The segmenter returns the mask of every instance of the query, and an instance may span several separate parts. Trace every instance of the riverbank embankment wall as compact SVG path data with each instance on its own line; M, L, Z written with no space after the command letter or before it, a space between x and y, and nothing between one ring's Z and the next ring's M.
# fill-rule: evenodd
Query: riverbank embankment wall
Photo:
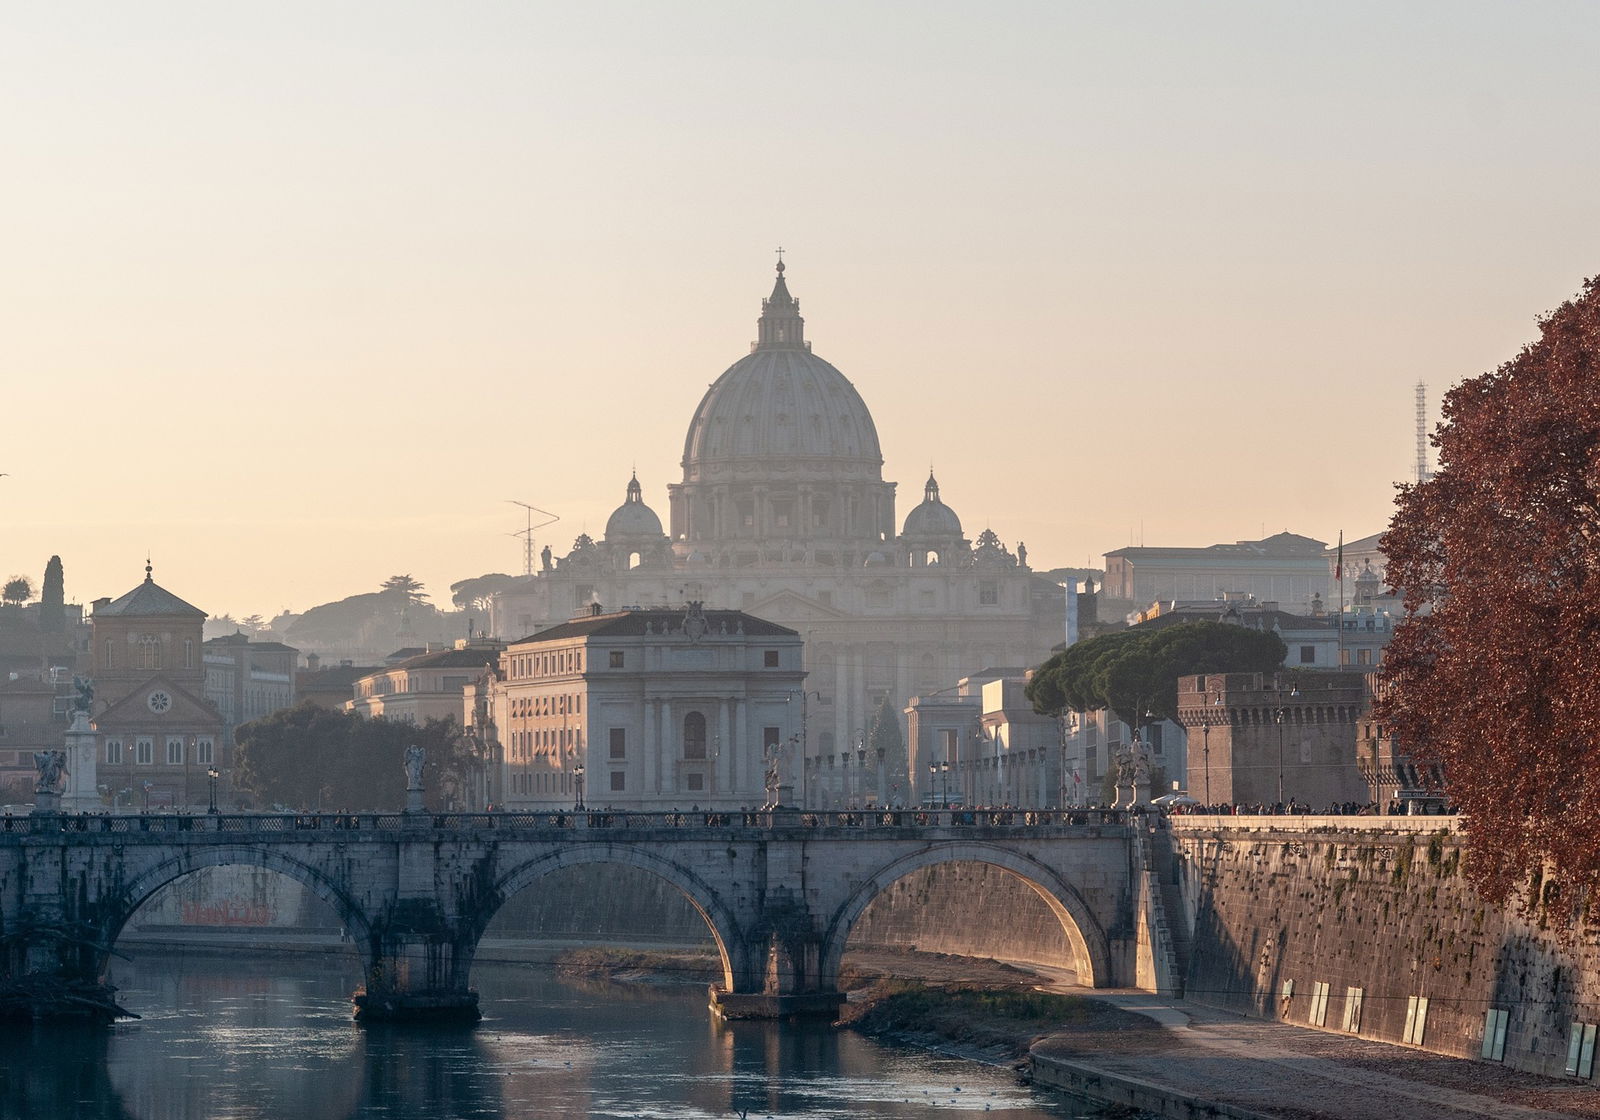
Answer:
M1453 818L1181 817L1171 819L1177 875L1192 941L1185 979L1185 998L1226 1009L1466 1057L1487 1057L1524 1070L1558 1077L1568 1075L1569 1057L1594 1074L1584 1055L1592 1055L1600 1012L1600 940L1593 929L1566 944L1557 933L1560 915L1540 910L1524 917L1515 906L1489 906L1463 876L1464 838Z

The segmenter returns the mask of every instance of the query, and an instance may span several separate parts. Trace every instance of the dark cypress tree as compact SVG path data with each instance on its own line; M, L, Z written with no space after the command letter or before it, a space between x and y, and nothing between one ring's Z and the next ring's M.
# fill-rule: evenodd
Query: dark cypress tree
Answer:
M65 623L64 600L64 582L63 567L60 557L56 555L50 558L44 573L39 612L39 625L42 632L63 632Z

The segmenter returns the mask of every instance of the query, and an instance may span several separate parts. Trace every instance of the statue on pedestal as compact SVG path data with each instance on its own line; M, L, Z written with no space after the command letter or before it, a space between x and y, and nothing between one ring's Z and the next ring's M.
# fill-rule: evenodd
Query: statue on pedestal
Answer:
M406 749L404 765L407 781L407 791L419 791L423 789L422 778L426 754L424 748L416 745L411 745Z
M62 774L66 767L66 752L61 750L48 750L33 753L37 773L36 794L56 794Z

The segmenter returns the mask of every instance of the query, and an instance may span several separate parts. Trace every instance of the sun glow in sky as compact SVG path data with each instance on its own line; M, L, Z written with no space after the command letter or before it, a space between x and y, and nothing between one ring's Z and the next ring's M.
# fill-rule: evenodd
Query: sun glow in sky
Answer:
M39 576L52 552L63 556L70 600L120 595L140 579L147 549L163 585L214 614L301 610L411 572L444 604L452 580L520 567L518 498L562 515L540 540L563 553L580 530L599 536L634 467L663 521L690 417L707 384L747 351L779 243L816 352L850 376L873 411L903 518L931 465L971 537L990 525L1037 568L1086 564L1127 543L1200 545L1288 530L1328 540L1378 531L1413 460L1412 384L1443 388L1508 360L1600 261L1600 6L1590 3L461 3L8 3L0 16L2 212L0 573Z

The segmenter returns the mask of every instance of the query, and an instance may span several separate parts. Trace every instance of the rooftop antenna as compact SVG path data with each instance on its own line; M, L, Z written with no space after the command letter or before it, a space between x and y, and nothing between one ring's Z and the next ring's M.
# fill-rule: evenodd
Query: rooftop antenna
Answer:
M1427 429L1426 382L1419 380L1415 387L1415 402L1416 446L1415 481L1419 484L1429 481L1433 474L1428 470L1427 449Z
M534 572L534 531L559 521L559 516L522 501L508 499L507 502L525 508L527 520L526 528L510 535L521 538L523 542L524 562L524 576L532 576ZM535 524L532 518L537 513L548 519Z

